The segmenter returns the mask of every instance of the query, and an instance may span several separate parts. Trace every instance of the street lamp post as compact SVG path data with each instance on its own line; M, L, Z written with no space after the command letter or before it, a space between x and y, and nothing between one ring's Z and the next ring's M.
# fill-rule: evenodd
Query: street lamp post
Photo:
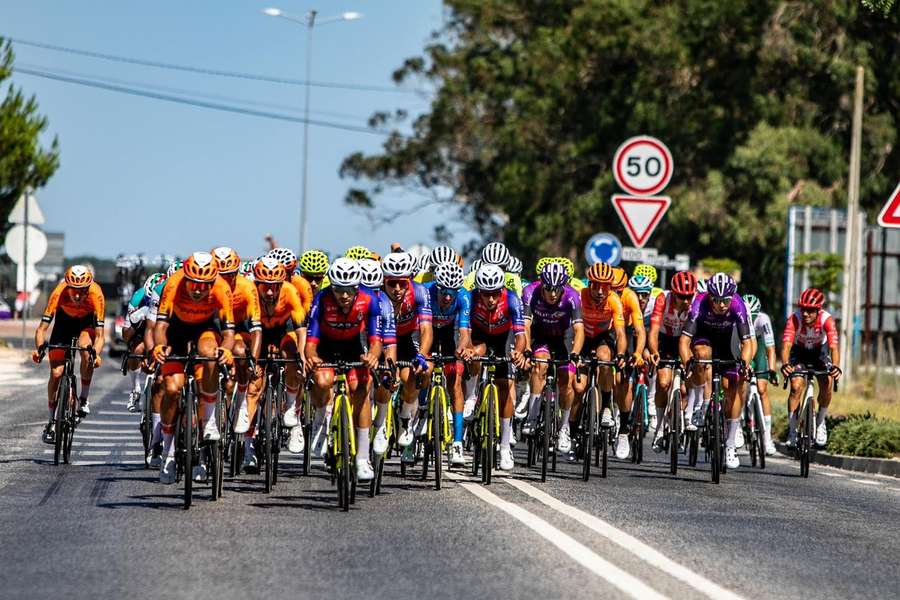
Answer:
M330 17L317 20L317 10L310 10L304 17L300 17L286 13L280 9L272 7L261 10L264 15L282 18L306 26L307 30L304 92L305 98L304 109L303 146L302 186L299 245L298 251L302 252L306 249L307 233L308 177L308 145L310 97L311 88L310 83L312 59L312 44L313 30L316 25L323 25L336 22L356 20L362 18L362 13L349 11Z

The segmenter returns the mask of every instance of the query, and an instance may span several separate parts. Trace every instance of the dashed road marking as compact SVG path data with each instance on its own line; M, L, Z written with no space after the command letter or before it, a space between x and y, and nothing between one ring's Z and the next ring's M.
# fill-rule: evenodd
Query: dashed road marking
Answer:
M862 484L867 485L882 485L882 483L878 481L863 479L859 479L851 478L850 481L853 482Z

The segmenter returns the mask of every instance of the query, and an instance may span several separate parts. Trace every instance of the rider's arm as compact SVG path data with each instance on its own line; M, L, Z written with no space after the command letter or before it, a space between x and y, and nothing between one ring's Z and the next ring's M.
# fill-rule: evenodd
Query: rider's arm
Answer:
M413 283L417 317L419 332L419 353L425 356L430 356L431 347L433 339L432 318L432 312L430 304L430 294L428 290L424 285Z
M42 320L39 324L35 331L35 350L39 349L45 342L46 333L49 327L49 323L45 322Z
M647 340L647 347L652 356L659 356L659 333L666 302L666 295L661 293L655 298L650 323L650 327Z
M795 313L788 318L782 338L781 362L783 366L790 365L790 353L796 336L799 317Z
M463 289L458 292L459 311L457 313L455 323L458 328L458 337L456 350L457 356L461 354L463 350L472 346L471 329L471 294L467 291Z
M584 327L583 322L580 321L573 324L573 332L572 353L577 354L581 354L585 337L584 332Z
M95 338L93 347L97 356L101 355L105 341L104 329L105 311L105 299L98 283L94 282L89 288L88 295L94 307L95 327Z
M50 295L39 325L35 332L35 349L38 349L44 344L46 333L54 317L57 310L60 297L66 287L65 282L61 281L54 289Z
M211 291L219 304L219 308L222 321L222 341L219 347L231 351L235 342L235 327L233 311L233 303L231 290L229 285L222 278L217 278Z

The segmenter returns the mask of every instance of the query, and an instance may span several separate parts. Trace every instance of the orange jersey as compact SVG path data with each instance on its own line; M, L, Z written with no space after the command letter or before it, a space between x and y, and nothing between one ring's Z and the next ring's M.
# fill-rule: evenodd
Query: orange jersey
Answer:
M615 292L611 291L601 303L591 297L589 288L583 288L581 292L582 309L585 337L595 337L607 331L614 329L615 325L624 325L623 309L621 300Z
M291 282L296 290L298 294L305 314L309 314L311 307L314 293L311 286L308 281L298 274L294 274L291 278Z
M217 316L221 317L223 328L234 329L234 320L231 288L221 277L217 277L209 293L203 300L196 302L190 296L186 288L186 281L183 270L175 272L167 281L160 301L157 320L163 322L169 321L173 315L180 321L192 324L202 323Z
M260 305L258 293L254 283L242 275L237 275L234 288L232 290L232 307L234 319L238 323L249 320L248 327L250 331L260 328Z
M288 319L292 320L295 329L299 329L305 321L307 314L303 307L301 299L295 287L291 285L282 285L278 298L273 308L270 313L265 305L262 306L262 315L261 320L263 328L267 330L282 327L287 323Z
M643 328L643 314L638 297L631 288L625 288L621 295L621 299L623 310L623 315L626 326L636 327L639 323Z
M80 303L74 303L66 292L67 286L65 281L61 281L55 288L51 294L41 320L47 323L52 321L58 310L62 310L67 316L75 318L82 318L93 314L95 318L95 327L103 327L105 314L105 300L101 287L95 282L91 283L84 294Z

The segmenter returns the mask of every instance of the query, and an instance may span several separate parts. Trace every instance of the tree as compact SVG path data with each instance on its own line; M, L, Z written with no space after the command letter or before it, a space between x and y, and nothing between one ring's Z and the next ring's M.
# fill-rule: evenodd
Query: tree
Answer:
M58 141L55 136L49 149L42 147L39 138L48 125L47 118L38 114L38 105L35 96L26 99L22 91L10 83L5 97L0 105L0 223L5 224L8 215L26 188L38 188L44 186L59 166L59 152ZM14 54L10 43L0 38L0 84L11 76L13 70Z
M436 90L429 111L415 120L407 137L395 131L377 155L352 154L345 159L340 173L363 183L348 194L348 203L373 207L379 194L398 185L446 205L450 222L458 211L484 238L501 237L524 259L563 254L577 260L585 240L596 231L621 231L609 199L615 189L609 166L617 146L629 136L644 132L664 139L675 156L676 173L668 191L674 201L652 244L669 253L688 251L693 256L730 256L740 262L748 289L759 292L773 315L782 301L786 210L789 203L845 206L853 83L856 64L867 68L862 207L873 209L896 182L891 180L900 169L900 153L893 151L900 105L900 69L886 67L900 63L900 12L882 1L874 12L850 0L747 1L729 0L679 0L670 2L594 0L448 0L444 29L434 33L422 56L409 59L393 74L397 82L422 78ZM405 115L384 112L374 115L372 124L401 126Z

